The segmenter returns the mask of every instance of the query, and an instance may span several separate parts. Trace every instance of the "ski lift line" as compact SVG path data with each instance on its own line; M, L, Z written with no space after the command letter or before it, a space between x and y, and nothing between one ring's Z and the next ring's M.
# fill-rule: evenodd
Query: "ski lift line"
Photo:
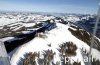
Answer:
M90 50L91 52L91 47L93 47L94 39L94 35L95 37L98 27L98 25L100 17L100 6L99 4L99 8L96 21L95 23L93 32L91 41Z
M100 2L99 2L99 8L97 13L97 18L96 18L96 21L94 26L93 34L92 34L91 45L90 45L90 51L89 51L89 60L91 60L91 51L92 51L92 48L94 43L94 37L95 37L98 28L98 24L100 19ZM91 65L91 61L89 61L89 64L88 65ZM100 0L99 0L100 1Z

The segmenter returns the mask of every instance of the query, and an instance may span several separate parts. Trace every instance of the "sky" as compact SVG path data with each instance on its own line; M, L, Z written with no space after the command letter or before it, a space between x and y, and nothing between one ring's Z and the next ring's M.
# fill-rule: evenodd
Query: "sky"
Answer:
M0 10L3 11L19 11L34 12L47 12L62 13L74 13L89 14L96 14L98 10L98 6L99 0L0 0Z

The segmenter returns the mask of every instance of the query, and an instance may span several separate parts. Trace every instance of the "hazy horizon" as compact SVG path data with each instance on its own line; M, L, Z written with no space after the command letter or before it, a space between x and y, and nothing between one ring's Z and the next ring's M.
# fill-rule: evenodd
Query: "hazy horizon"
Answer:
M61 13L69 13L84 14L96 14L98 9L99 0L76 0L78 1L72 0L0 0L0 10L3 11L15 11L24 12L22 11L27 12L46 12Z

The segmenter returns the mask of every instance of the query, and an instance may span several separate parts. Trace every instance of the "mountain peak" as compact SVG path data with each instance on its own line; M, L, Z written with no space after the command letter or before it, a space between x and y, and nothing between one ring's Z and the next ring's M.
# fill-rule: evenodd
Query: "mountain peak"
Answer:
M33 58L31 56L34 56L34 59L33 57L35 64L38 65L36 64L40 65L46 63L48 64L46 65L64 65L64 58L68 59L69 60L71 61L67 63L69 63L74 65L75 64L81 65L85 65L88 63L84 62L84 57L88 57L88 55L90 47L87 43L88 42L84 42L84 40L83 40L79 37L73 34L71 30L76 31L78 30L77 28L73 28L72 26L68 26L66 23L66 25L61 23L56 23L56 28L53 29L49 31L47 31L42 34L40 34L40 35L35 37L34 39L27 43L19 47L19 48L13 55L11 59L11 64L14 65L18 65L16 64L21 65L23 63L27 64L25 63L30 62L30 64L33 63L28 60ZM100 56L97 56L100 54L100 50L99 52L96 48L92 48L92 54L91 52L93 59L100 60ZM81 29L81 30L79 29L79 30L83 36L85 35L85 33L89 35L91 35L87 32L83 32L85 31ZM93 53L95 52L98 54ZM76 34L81 34L79 33L78 33ZM48 45L49 43L50 45L50 46ZM41 37L39 36L41 35ZM38 55L40 56L37 56ZM28 58L30 59L27 59Z

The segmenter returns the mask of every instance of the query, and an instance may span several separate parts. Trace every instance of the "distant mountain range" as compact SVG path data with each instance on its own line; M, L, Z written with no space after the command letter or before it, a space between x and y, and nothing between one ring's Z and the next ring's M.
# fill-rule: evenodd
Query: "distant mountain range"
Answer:
M68 64L77 65L88 65L88 62L84 62L84 57L88 57L90 49L91 42L93 29L96 20L96 16L94 15L82 15L70 14L58 16L50 15L42 15L42 12L41 14L23 13L10 13L6 12L8 13L1 13L0 16L0 41L3 41L10 57L11 63L11 65L70 65ZM100 39L99 33L100 28L98 28L97 36L95 36L93 45L91 53L91 57L93 58L91 65L96 65L100 64ZM68 60L69 60L69 62L65 62ZM100 24L99 25L100 27Z

